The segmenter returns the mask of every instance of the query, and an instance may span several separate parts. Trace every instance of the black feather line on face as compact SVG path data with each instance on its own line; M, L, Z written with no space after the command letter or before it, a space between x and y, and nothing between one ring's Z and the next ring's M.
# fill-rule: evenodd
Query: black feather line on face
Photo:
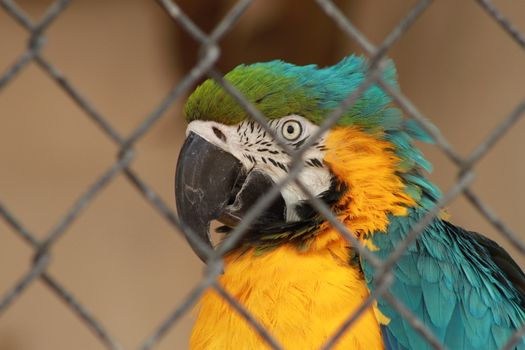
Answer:
M338 203L342 196L347 190L347 186L334 178L336 177L332 177L331 181L331 185L329 189L319 195L318 198L322 200L326 204L331 207ZM308 220L314 216L319 215L315 208L311 205L309 201L303 201L295 206L296 212L302 220Z
M303 244L316 236L321 226L326 220L308 201L303 201L295 205L295 209L301 220L290 222L282 222L278 223L265 220L257 220L256 223L249 227L237 247L244 246L248 246L260 248L273 247L286 243L293 243L299 245ZM330 188L317 197L327 205L333 209L347 190L347 186L332 176ZM226 226L221 226L215 230L219 233L229 234L234 228Z
M304 143L307 139L308 138L303 138L303 139L297 142L292 144L292 145L295 149L299 149ZM315 146L314 144L313 146Z

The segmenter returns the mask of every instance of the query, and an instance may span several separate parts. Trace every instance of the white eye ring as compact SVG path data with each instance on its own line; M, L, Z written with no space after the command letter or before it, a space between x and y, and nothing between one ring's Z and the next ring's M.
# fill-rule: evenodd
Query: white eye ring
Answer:
M281 128L281 133L284 138L289 141L296 141L303 133L303 129L302 125L299 121L291 119L284 122Z

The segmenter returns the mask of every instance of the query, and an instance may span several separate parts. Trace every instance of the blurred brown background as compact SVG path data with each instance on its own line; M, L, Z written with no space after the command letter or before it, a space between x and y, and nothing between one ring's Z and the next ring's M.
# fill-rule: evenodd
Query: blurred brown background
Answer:
M203 267L184 241L123 176L118 176L90 205L54 247L50 272L81 301L126 348L136 348L172 311L199 280ZM397 63L402 91L436 124L455 147L465 156L525 97L525 52L473 1L437 0L389 53ZM195 62L196 46L153 0L76 0L47 31L48 42L43 53L121 134L128 135L155 107ZM32 63L0 92L0 200L35 234L43 238L76 199L115 159L117 148L37 65ZM355 43L349 41L311 0L257 0L221 43L223 51L219 66L224 72L238 64L280 58L299 64L332 64L351 52L360 52ZM37 280L0 316L0 349L103 349L102 344L53 293ZM517 124L478 165L474 189L515 232L525 239L525 121ZM173 179L176 159L185 128L181 114L181 98L137 145L137 157L132 166L173 209ZM377 45L416 1L398 0L337 1L350 18ZM0 218L0 296L29 268L33 251ZM24 52L28 33L4 12L0 10L0 75ZM207 31L214 26L234 2L185 0L178 3ZM508 247L504 239L461 197L450 206L453 222L487 234ZM446 191L456 179L454 165L434 147L423 146L435 169L432 178ZM160 343L158 349L185 349L193 318L187 314ZM525 1L493 1L520 30L525 33ZM16 2L35 19L39 19L51 1L21 0ZM513 253L523 267L525 260Z

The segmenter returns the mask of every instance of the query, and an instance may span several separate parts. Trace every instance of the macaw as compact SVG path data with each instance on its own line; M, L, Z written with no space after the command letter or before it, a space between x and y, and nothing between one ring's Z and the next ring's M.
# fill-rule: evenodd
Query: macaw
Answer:
M280 190L280 194L250 226L238 244L225 255L223 272L218 279L219 283L249 311L285 349L319 349L375 288L374 269L331 224L309 204L306 196L295 182L289 182ZM304 167L298 178L312 193L330 207L333 213L371 253L383 261L403 240L409 231L439 200L441 191L424 176L432 167L415 145L415 141L431 142L432 138L415 122L405 119L384 90L373 83L342 116L336 125L321 135L303 155ZM388 290L414 314L448 350L500 349L516 330L525 325L525 275L508 253L492 240L454 225L440 216L432 220L392 267L393 281ZM185 142L178 159L175 187L178 213L181 221L211 247L210 222L217 221L223 224L217 230L227 236L262 195L287 175L292 159L259 124L251 120L247 112L213 80L206 80L187 99L184 111L188 123ZM267 118L272 130L293 149L299 149L333 110L363 82L369 69L369 62L361 56L349 56L333 66L321 68L315 65L297 66L280 60L238 66L224 76ZM387 301L379 297L336 343L335 349L357 349L420 350L433 348ZM191 349L264 349L269 348L255 330L225 301L213 290L202 296L190 341ZM390 61L381 73L384 80L398 90L395 66ZM205 260L202 250L190 239L193 249ZM525 341L521 338L513 348L525 350Z

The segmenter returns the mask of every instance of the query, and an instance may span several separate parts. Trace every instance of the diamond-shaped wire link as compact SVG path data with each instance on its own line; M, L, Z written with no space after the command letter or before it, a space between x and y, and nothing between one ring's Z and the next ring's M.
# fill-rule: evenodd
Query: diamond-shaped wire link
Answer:
M525 99L517 107L513 112L498 125L494 129L490 135L481 143L478 146L465 161L460 171L468 170L488 153L494 146L517 122L517 121L525 116ZM467 199L489 223L509 241L520 253L525 255L525 243L517 237L517 235L500 220L496 215L470 188L466 188L463 194Z
M31 35L28 42L28 48L26 52L0 77L0 90L20 72L30 62L38 55L44 44L43 33L66 7L69 4L70 0L60 0L53 3L49 8L47 12L39 23L34 25L27 15L11 0L0 0L0 6L20 24L29 31Z
M32 61L36 62L70 97L102 131L120 147L115 163L79 197L42 241L36 239L0 202L0 214L19 236L34 248L33 265L0 300L0 315L38 277L91 329L104 345L111 349L123 348L76 298L48 274L46 269L50 261L50 248L62 236L87 205L119 174L123 173L151 205L169 222L180 231L189 233L189 239L202 246L208 257L208 269L202 280L184 300L142 345L140 349L151 349L196 302L208 288L212 288L243 317L272 349L281 349L280 345L256 318L216 281L223 269L222 257L240 240L248 227L288 183L295 182L308 198L312 206L355 247L364 259L376 268L376 287L365 301L339 328L322 348L331 349L356 319L380 297L390 303L428 342L434 349L445 349L437 339L414 314L388 291L393 278L391 269L407 248L439 212L440 208L462 193L520 252L525 253L525 245L468 187L473 178L473 168L525 113L525 100L466 158L462 158L441 134L400 91L388 85L381 77L387 52L415 21L431 4L432 0L419 0L377 48L360 32L330 0L315 0L323 11L351 38L355 40L370 57L370 68L367 76L360 86L328 116L315 135L298 150L293 150L268 126L265 116L252 105L236 88L227 82L214 66L220 55L219 40L232 28L254 0L239 0L208 36L171 0L157 0L170 16L201 45L201 53L193 69L176 85L153 111L126 137L121 136L103 115L63 76L61 72L40 54L45 43L44 32L69 4L71 0L59 0L52 3L44 17L36 24L11 0L0 0L0 6L29 32L28 48L0 78L0 91ZM377 84L385 90L409 117L415 119L433 138L438 147L458 166L458 179L454 187L410 231L406 238L386 260L382 261L368 251L320 199L315 197L297 178L304 165L302 156L323 133L337 123L342 114L358 100L363 92L373 84ZM164 114L169 107L206 73L212 78L244 108L250 117L261 125L292 158L287 176L253 206L242 221L216 250L212 251L195 235L180 223L176 216L154 191L129 167L134 155L133 146ZM480 5L521 47L525 48L525 39L489 0L476 0ZM515 332L504 348L510 350L525 333L525 327Z
M119 350L123 348L107 331L98 320L94 318L89 311L76 300L73 295L57 282L49 273L44 270L40 271L40 264L45 264L44 269L47 265L49 260L49 255L36 254L41 244L37 238L20 224L13 214L8 211L5 206L0 203L0 214L15 231L15 233L19 235L31 245L35 250L35 254L36 260L34 260L32 270L5 295L0 301L0 318L4 310L14 299L19 297L24 290L29 286L29 282L34 280L32 276L36 277L40 276L42 281L64 301L79 317L89 328L93 330L103 344L110 349Z
M524 50L525 48L525 38L501 12L497 8L490 0L476 0L480 5L490 16L492 18L506 31L508 35L512 37Z

